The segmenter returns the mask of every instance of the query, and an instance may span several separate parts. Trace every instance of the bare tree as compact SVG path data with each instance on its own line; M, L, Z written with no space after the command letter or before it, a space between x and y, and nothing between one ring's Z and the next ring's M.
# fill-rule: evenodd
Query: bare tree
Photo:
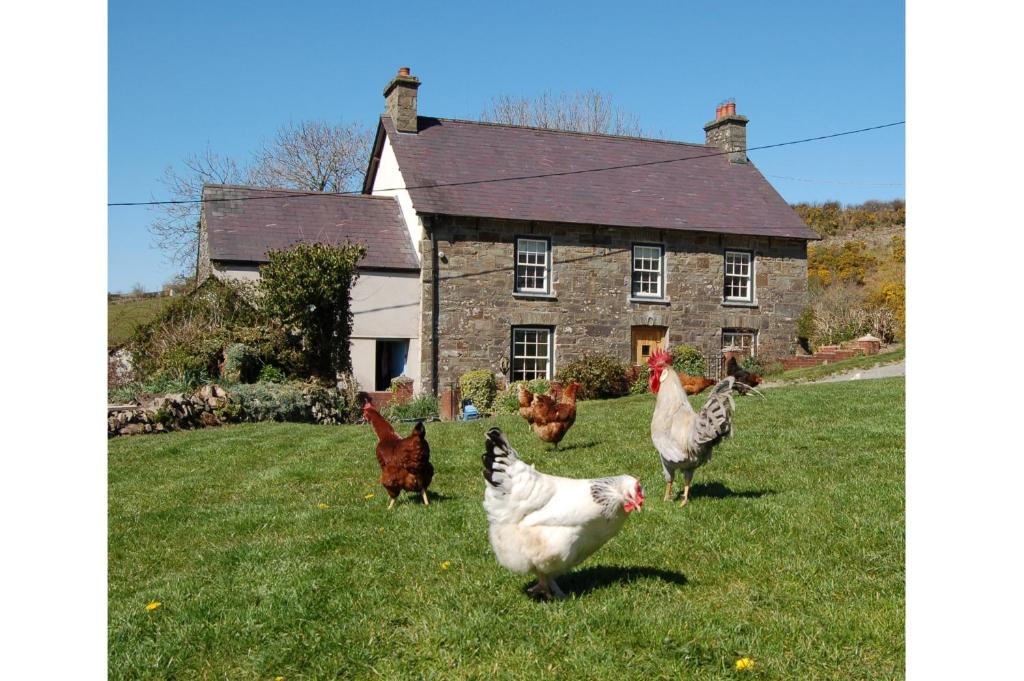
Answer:
M186 155L180 167L168 167L160 181L172 200L186 202L156 206L157 215L149 227L157 247L162 250L170 261L184 268L187 274L192 274L197 266L199 229L201 206L199 202L204 184L245 184L257 187L275 187L305 191L340 192L357 189L362 180L370 152L371 132L359 125L330 124L322 121L304 121L281 127L272 139L264 142L249 165L243 168L231 158L214 153L209 147L202 153Z
M188 154L183 160L180 168L168 166L159 182L164 186L171 200L184 202L154 206L157 213L148 229L154 238L155 244L171 262L191 272L196 265L201 204L197 202L201 197L203 184L229 184L242 182L245 177L234 160L217 154L207 146L204 152Z
M358 124L343 125L314 120L283 126L269 142L265 142L257 154L249 175L249 181L256 186L285 188L310 191L339 192L355 190L362 179L366 168L372 140L370 131Z
M533 99L504 95L494 98L489 105L481 114L481 119L490 122L590 133L641 136L645 134L636 115L617 108L611 95L592 90L554 95L548 90Z

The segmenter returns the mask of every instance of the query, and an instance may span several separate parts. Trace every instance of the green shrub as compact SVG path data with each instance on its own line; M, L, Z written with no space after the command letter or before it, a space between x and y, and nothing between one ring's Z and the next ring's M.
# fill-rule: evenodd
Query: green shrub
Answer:
M416 419L424 419L439 415L439 405L437 397L429 394L424 394L416 397L409 401L404 403L393 402L382 411L382 415L389 420Z
M362 406L359 402L358 397L360 390L360 386L351 373L345 373L340 378L338 382L338 409L340 414L340 418L346 423L358 423L363 417Z
M478 410L482 412L491 412L497 392L497 383L493 373L487 370L475 370L463 374L459 380L462 400L470 399Z
M350 301L350 290L358 278L357 264L367 251L363 245L349 243L339 246L321 243L298 243L285 250L271 250L267 252L268 262L260 268L259 290L262 294L261 307L282 324L297 329L302 337L306 360L311 371L322 380L333 382L338 373L351 371L350 338L353 318Z
M264 382L252 384L241 384L234 387L229 394L232 402L237 404L240 410L240 418L249 421L280 421L311 422L313 418L310 401L303 389L303 384L294 382L277 384Z
M569 363L558 371L557 380L566 386L573 382L577 382L581 385L576 397L580 400L609 398L627 395L629 388L626 378L627 366L615 357L605 354L588 354L577 360Z
M260 370L257 379L258 382L264 382L279 383L285 380L285 374L278 368L270 364L264 364Z
M237 383L254 383L260 372L260 360L254 350L242 343L233 343L226 348L222 377L227 381Z
M753 356L745 356L740 363L741 368L749 372L760 375L764 375L766 372L766 365L757 358Z
M627 375L627 379L629 383L629 390L630 394L646 394L650 389L650 369L648 365L645 364L632 367Z
M511 383L506 390L502 391L496 398L493 407L494 413L517 414L519 409L518 395L520 386L524 384L531 393L547 393L550 388L550 382L545 379L535 379L529 382L521 381Z
M699 377L705 376L706 370L706 365L703 355L699 349L693 346L684 344L676 346L671 350L673 367L677 373L684 373L690 376Z

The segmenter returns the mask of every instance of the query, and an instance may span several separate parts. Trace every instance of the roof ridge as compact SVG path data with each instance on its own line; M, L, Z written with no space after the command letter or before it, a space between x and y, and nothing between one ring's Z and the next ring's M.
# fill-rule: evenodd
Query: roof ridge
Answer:
M208 188L233 189L238 189L252 191L276 192L304 196L337 196L351 198L392 199L395 197L388 195L371 195L359 193L345 192L321 192L309 190L269 187L259 187L248 185L217 183L204 183L203 188L204 192Z
M605 133L585 132L503 123L444 117L418 116L420 118L459 123L492 127L497 127L526 130L563 135L642 142L706 148L717 148L712 145L659 138Z

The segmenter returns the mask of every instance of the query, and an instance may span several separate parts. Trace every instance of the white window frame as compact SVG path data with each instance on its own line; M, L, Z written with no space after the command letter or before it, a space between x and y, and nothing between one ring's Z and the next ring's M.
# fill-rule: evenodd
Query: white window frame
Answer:
M539 294L549 294L551 290L551 276L552 264L550 239L542 237L517 237L515 244L515 255L514 292L518 293ZM520 278L521 268L527 268L543 267L543 286L539 288L533 287L520 286ZM543 255L542 262L529 262L536 259L537 255ZM542 246L542 250L537 250L538 245Z
M527 380L533 380L539 378L550 380L554 375L554 348L555 332L553 327L513 326L511 337L511 348L510 377L512 381ZM547 355L531 354L525 354L517 355L517 346L539 345L537 336L531 341L527 336L532 333L546 334ZM525 362L541 360L545 360L545 368L543 374L539 374L536 367L527 371ZM521 376L518 372L517 363L519 359L525 360ZM519 341L520 333L523 337L523 341ZM529 350L525 346L523 350Z
M665 299L665 250L662 244L636 243L632 245L631 256L631 263L630 296L635 298ZM657 292L644 292L637 289L637 273L656 273ZM657 261L657 269L637 268L637 259L645 261ZM638 256L638 249L656 250L658 256L654 259L648 255Z
M753 251L728 249L724 251L723 268L724 273L723 290L723 298L724 302L753 303L755 299L754 285L755 279L755 257ZM736 280L740 283L746 282L746 295L731 295L730 290L736 287L731 286L731 279ZM747 274L737 274L735 265L743 266L745 260ZM732 265L733 273L729 272Z
M739 328L723 328L721 337L722 343L722 348L734 346L742 350L749 350L750 356L757 356L757 338L758 334L756 330ZM743 338L749 338L749 344L745 345L742 341L736 344L736 339L741 339ZM729 336L730 342L726 341Z

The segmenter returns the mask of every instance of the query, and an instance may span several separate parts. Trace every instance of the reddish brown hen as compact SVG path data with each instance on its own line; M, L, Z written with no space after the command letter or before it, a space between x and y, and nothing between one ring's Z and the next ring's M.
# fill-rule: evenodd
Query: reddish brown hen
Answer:
M361 391L358 397L363 406L364 417L372 426L378 438L376 455L382 471L380 479L390 498L388 509L392 508L401 491L420 492L425 506L429 506L427 491L435 471L429 460L429 446L425 436L425 429L422 422L417 423L409 436L402 438L397 434L390 424L375 408L369 395Z
M679 373L679 378L683 386L685 393L690 396L698 394L707 388L716 384L716 381L707 378L690 376L684 373Z
M560 396L556 387L549 390L547 394L533 394L524 385L520 385L519 394L519 412L528 422L537 436L543 441L554 444L555 448L575 422L576 414L576 394L580 387L579 383L574 382L562 391Z

